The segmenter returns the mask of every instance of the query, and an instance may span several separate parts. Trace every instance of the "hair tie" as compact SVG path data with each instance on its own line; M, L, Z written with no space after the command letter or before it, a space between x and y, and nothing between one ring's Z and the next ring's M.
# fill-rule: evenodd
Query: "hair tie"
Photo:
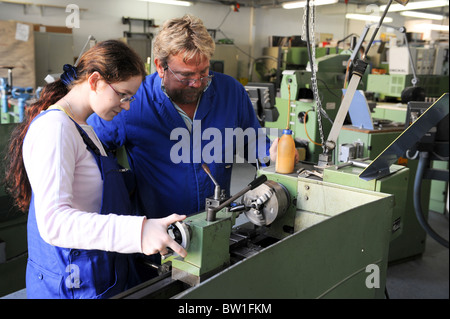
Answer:
M76 67L73 66L69 64L65 64L63 67L64 72L61 76L60 78L63 83L67 86L74 80L77 79L77 72Z

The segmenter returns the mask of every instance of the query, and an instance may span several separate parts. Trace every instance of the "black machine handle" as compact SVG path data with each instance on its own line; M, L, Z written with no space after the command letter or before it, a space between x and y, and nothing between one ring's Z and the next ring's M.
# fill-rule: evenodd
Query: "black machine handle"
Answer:
M248 187L251 187L246 191L252 190L267 181L267 179L266 175L260 175L260 176L248 184Z

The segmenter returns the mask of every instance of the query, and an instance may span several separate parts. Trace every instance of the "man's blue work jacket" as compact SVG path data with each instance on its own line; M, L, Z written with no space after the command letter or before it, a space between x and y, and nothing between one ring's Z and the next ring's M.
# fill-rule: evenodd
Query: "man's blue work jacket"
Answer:
M104 121L95 114L89 118L88 123L93 126L101 141L112 150L125 146L130 167L135 174L136 183L135 203L139 212L149 218L161 218L173 213L189 215L203 210L206 198L214 195L214 184L201 167L204 162L209 166L212 175L229 196L233 156L239 149L243 150L242 157L255 164L255 157L260 160L269 155L270 140L263 134L247 92L242 84L231 77L220 73L211 72L214 76L208 89L203 93L195 115L193 129L189 131L184 121L161 87L161 78L155 73L148 75L135 95L136 100L131 102L130 110L121 112L111 121Z

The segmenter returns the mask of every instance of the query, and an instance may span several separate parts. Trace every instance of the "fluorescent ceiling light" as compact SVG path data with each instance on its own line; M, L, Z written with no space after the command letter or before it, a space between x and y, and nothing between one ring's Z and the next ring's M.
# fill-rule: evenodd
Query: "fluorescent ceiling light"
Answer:
M422 24L418 24L414 26L417 27L420 29L425 29L429 30L440 31L449 32L449 25L428 24L427 24L426 23Z
M400 4L394 4L389 7L389 12L403 11L412 10L423 9L449 6L449 0L430 0L428 1L424 1L410 2L404 6ZM386 5L382 5L384 6L380 6L380 11L384 11L386 7Z
M301 8L305 7L307 2L305 1L296 1L292 2L287 2L282 4L282 7L285 9L290 9ZM315 0L314 3L316 6L323 5L333 4L338 2L338 0Z
M185 6L190 6L194 3L188 1L184 1L170 0L139 0L142 1L151 2L155 3L166 4L172 5Z
M443 15L431 14L422 12L412 11L403 11L399 13L401 14L400 15L409 17L420 18L435 20L443 20L444 18L444 16Z
M381 17L379 16L370 15L358 14L346 14L346 19L359 20L370 22L379 22L379 21ZM389 17L385 17L383 20L383 22L390 23L388 22L393 22L393 19Z

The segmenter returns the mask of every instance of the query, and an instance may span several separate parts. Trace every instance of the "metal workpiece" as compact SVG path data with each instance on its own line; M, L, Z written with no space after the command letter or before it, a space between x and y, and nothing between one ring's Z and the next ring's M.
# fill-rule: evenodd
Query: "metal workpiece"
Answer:
M287 190L282 184L269 180L255 189L246 193L243 197L243 202L246 207L251 207L249 210L245 211L245 216L254 224L258 226L266 226L271 224L275 219L284 215L291 201L289 192Z
M331 149L327 148L327 151L321 154L319 154L319 159L317 165L317 167L322 169L331 165L333 165L332 156L332 150L334 149L335 145L334 143L330 144L327 144L330 141L326 141L326 145L333 145L333 149Z
M307 177L314 176L320 178L318 179L323 179L323 174L321 170L309 170L304 167L302 167L296 171L299 177Z
M347 161L341 164L335 165L335 167L337 170L348 166L353 166L362 168L366 168L371 163L367 162L370 159L367 157L365 158L355 158Z

